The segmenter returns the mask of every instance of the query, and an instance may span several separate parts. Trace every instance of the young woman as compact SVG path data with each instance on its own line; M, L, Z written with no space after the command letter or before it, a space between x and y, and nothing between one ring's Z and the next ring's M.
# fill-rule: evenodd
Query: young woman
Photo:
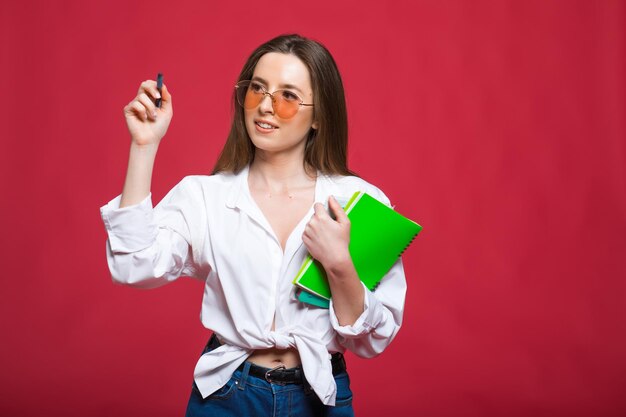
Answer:
M336 64L327 49L315 41L295 35L278 36L256 49L246 62L234 90L234 117L230 133L212 175L185 176L153 209L150 191L152 170L160 140L164 137L173 114L172 97L164 84L161 97L153 80L142 82L136 97L124 109L131 145L127 175L122 194L100 209L108 235L107 260L114 281L143 288L157 287L185 275L204 281L201 322L214 333L197 362L187 416L352 415L352 395L342 353L347 349L362 357L373 357L385 350L401 326L406 286L401 259L392 268L373 293L360 282L349 255L350 223L335 197L348 198L356 191L364 191L389 205L389 201L379 189L354 175L346 168L347 120L343 87ZM298 302L292 282L308 252L325 267L333 296L329 310ZM158 109L153 102L160 97L163 105Z

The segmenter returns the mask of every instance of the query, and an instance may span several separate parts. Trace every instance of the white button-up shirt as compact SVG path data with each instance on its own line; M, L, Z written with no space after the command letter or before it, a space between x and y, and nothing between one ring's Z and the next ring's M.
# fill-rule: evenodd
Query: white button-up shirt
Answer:
M237 174L223 173L210 176L187 176L169 192L157 206L153 208L150 195L137 204L119 209L120 195L101 208L101 214L108 236L106 248L108 265L114 281L142 288L158 287L184 275L205 281L201 315L202 324L217 333L225 344L199 357L194 374L195 381L203 397L207 397L226 383L238 366L257 349L296 347L299 353L305 377L324 404L335 405L336 387L332 372L329 352L344 352L347 348L360 357L372 357L382 352L396 335L401 325L406 289L406 283L401 258L397 261L373 293L365 288L364 311L353 325L340 326L331 303L329 310L301 303L296 299L292 282L307 254L301 236L313 212L313 206L288 237L284 252L269 223L251 196L248 184L248 167ZM330 195L348 198L356 191L364 191L388 205L390 201L378 188L357 177L319 175L315 187L315 201L325 204ZM275 331L271 329L275 316Z

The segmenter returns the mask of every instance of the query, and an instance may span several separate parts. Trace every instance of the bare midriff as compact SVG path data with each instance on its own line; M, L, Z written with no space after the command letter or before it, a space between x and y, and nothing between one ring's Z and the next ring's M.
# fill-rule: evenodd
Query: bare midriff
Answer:
M293 348L284 349L272 348L267 349L256 350L247 360L257 365L268 368L274 368L282 365L286 368L292 368L300 365L300 357L297 349Z
M281 349L275 348L262 349L256 350L249 356L247 360L257 365L269 368L274 368L283 364L285 368L290 368L297 367L301 363L299 354L296 348ZM272 325L272 330L275 330L275 321Z

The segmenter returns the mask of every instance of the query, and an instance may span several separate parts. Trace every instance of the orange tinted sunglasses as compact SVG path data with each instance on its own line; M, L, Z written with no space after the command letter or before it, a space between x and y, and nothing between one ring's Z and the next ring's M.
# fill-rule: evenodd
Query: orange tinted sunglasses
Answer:
M236 98L239 105L246 109L253 109L259 105L266 95L270 97L272 101L272 106L275 113L278 117L285 119L291 118L297 113L301 106L313 106L313 104L304 103L302 99L293 91L286 89L277 90L272 93L268 92L264 85L256 81L250 80L244 80L239 82L235 85L236 93Z

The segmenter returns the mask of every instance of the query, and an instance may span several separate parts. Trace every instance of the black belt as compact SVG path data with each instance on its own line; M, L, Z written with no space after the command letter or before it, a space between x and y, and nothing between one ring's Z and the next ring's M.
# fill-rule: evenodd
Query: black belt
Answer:
M259 378L271 383L284 384L302 384L305 382L304 373L301 366L293 368L285 368L283 364L274 368L268 368L257 365L250 362L249 375ZM336 352L331 355L332 374L335 376L346 371L346 363L342 353ZM206 346L205 351L213 350L221 345L220 341L214 333L209 340ZM243 371L247 361L236 368L240 371Z

